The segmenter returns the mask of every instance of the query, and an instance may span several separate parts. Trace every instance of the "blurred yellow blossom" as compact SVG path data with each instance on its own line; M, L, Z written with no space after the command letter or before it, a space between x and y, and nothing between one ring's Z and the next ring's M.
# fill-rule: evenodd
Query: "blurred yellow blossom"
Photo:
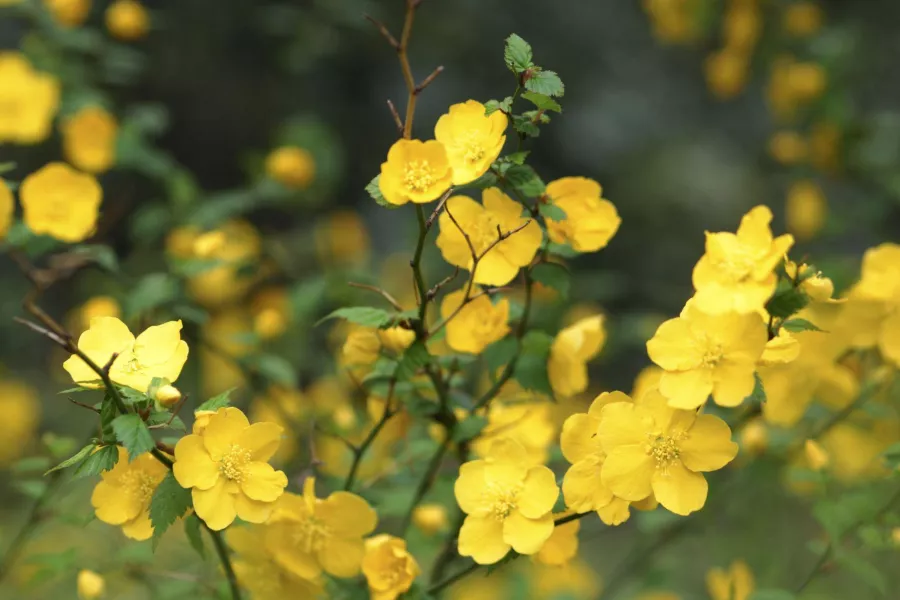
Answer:
M532 560L548 566L560 566L568 563L577 556L578 548L578 534L580 527L580 522L576 520L561 525L555 526L552 534L544 544L539 552L532 556ZM556 519L567 516L568 513L554 515Z
M821 121L813 124L810 130L808 142L810 162L815 168L828 173L835 173L840 169L842 132L838 125L825 121Z
M865 251L860 280L848 293L852 307L857 310L858 319L854 336L854 345L858 347L868 347L877 346L885 358L896 366L900 366L900 244L885 243Z
M588 381L587 363L600 352L607 340L603 315L595 315L581 320L561 330L555 338L551 346L548 362L548 375L554 394L560 397L568 397L582 392L587 389Z
M747 564L741 560L735 560L727 570L718 567L708 570L706 577L707 589L712 600L748 600L755 588L754 578Z
M57 22L64 27L76 27L82 25L87 19L91 10L92 0L43 0L44 5Z
M112 36L122 41L134 41L144 38L149 30L150 24L150 17L145 7L136 0L115 0L107 9L105 13L105 20L106 26Z
M650 365L643 368L636 377L633 383L631 397L638 400L646 393L651 390L658 388L664 370L655 365Z
M791 35L797 37L806 37L815 33L820 29L823 19L822 11L820 7L816 2L809 0L801 0L801 1L789 3L784 9L783 20L783 26L785 31Z
M33 233L48 235L64 242L71 243L82 241L94 234L100 204L102 200L102 190L96 179L92 175L80 173L63 163L50 163L25 178L20 187L20 199L23 209L24 222Z
M440 308L442 318L451 320L446 325L447 344L455 351L479 354L489 345L503 338L510 330L508 324L510 303L505 297L494 303L488 295L478 295L465 304L466 289L462 289L448 294L442 300Z
M828 210L827 201L821 189L813 180L800 180L792 183L788 191L786 205L786 223L788 231L792 233L798 241L807 241L816 236L824 226Z
M728 3L723 19L723 39L726 47L736 50L747 52L751 51L758 41L762 28L762 12L758 3L754 0L734 1Z
M816 471L821 471L827 467L830 461L827 451L816 441L808 438L804 443L804 453L807 461L811 468Z
M530 570L529 585L529 600L553 600L559 598L569 598L573 600L592 600L598 598L601 590L601 582L595 571L582 560L574 560L562 566L552 566L540 564L534 564Z
M52 121L59 107L60 95L60 83L51 75L35 71L24 55L14 52L0 52L0 105L4 106L0 114L0 143L34 144L45 140L50 134Z
M116 157L116 140L118 132L118 125L114 116L100 106L87 106L66 119L61 126L64 155L67 161L82 171L97 174L105 172L114 165Z
M357 212L349 210L340 210L331 213L316 224L314 235L317 255L320 261L326 265L355 266L363 263L369 254L370 246L370 237L362 218Z
M253 320L253 328L256 334L263 340L279 337L285 332L290 324L291 309L286 289L280 286L272 286L261 289L251 297L250 308Z
M745 52L732 48L726 48L708 55L704 63L707 85L714 96L722 100L730 99L741 93L746 85L749 68L749 59Z
M199 348L202 376L202 393L206 396L212 396L229 389L242 386L245 382L244 374L237 364L239 359L251 353L256 347L252 336L253 326L249 313L240 309L227 309L215 313L203 326L203 343Z
M106 587L104 578L96 572L87 569L83 569L78 572L76 585L78 600L98 600L104 596Z
M467 184L484 174L500 154L506 139L504 133L507 127L508 120L505 114L498 110L486 117L484 105L474 100L469 100L464 103L452 105L447 113L440 117L435 127L435 139L444 146L452 171L452 185Z
M265 169L268 176L289 188L296 189L303 189L309 186L315 178L316 168L315 160L312 154L306 149L294 146L282 146L272 151L266 158Z
M698 21L693 16L697 8L697 0L643 0L644 8L650 18L654 35L658 40L668 43L687 43L697 38L699 32L697 25Z
M80 333L90 328L91 321L96 317L108 317L121 318L121 308L117 300L110 296L100 295L91 297L80 306L76 308L71 316L72 329Z
M742 452L752 455L762 454L767 449L769 440L768 429L763 418L754 418L747 423L740 431L740 444Z
M487 457L494 442L501 439L510 439L520 444L525 451L529 463L537 465L544 464L548 458L548 450L556 435L556 428L552 419L552 404L548 402L503 402L498 398L490 403L486 415L488 421L481 433L471 444L471 448L478 457Z
M0 242L6 237L6 235L13 223L14 219L15 204L12 192L4 180L0 179Z
M320 598L323 591L323 582L320 577L308 578L299 576L276 560L272 546L268 541L270 525L250 525L229 528L226 533L226 541L236 556L233 561L233 567L241 586L247 590L253 600L283 600L289 598L306 599Z
M783 130L775 133L769 140L768 149L770 156L782 165L794 165L799 163L807 157L808 151L808 146L806 140L797 132L790 130Z
M168 471L166 467L148 452L130 461L127 451L120 446L118 450L118 460L113 469L101 473L101 480L94 488L91 499L97 519L108 524L122 527L122 531L127 537L137 540L146 540L152 536L153 530L149 513L151 499L156 488L163 479Z
M311 402L300 390L271 384L266 390L265 394L254 398L249 413L252 421L257 422L265 421L275 423L287 431L296 431L309 410ZM296 436L287 434L282 441L277 451L273 456L273 462L282 464L294 457L298 448Z
M546 219L548 236L554 243L567 243L578 252L594 252L605 247L618 230L621 220L614 205L602 197L602 188L596 181L583 177L565 177L549 183L546 192L552 203L566 213L566 218L561 221Z
M25 383L17 380L9 379L0 379L0 410L4 416L0 423L0 466L8 465L20 457L28 447L28 443L34 436L40 420L41 407L37 391Z
M449 522L446 508L442 505L438 504L420 504L414 510L412 516L412 521L414 525L427 535L433 535L445 530L448 526Z
M388 153L386 162L382 163L379 181L379 188L385 200L390 204L401 205L411 201L415 203L425 203L435 200L451 186L453 173L444 145L434 139L424 142L417 140L400 139L392 145Z
M413 582L420 572L419 566L415 559L409 552L403 539L385 534L380 534L365 540L365 554L362 560L361 569L368 583L371 600L394 600L409 590Z

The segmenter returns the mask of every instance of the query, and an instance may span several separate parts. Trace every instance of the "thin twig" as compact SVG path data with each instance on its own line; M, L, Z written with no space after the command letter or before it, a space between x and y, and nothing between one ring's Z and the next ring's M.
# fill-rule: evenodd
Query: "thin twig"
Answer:
M421 82L415 87L415 94L419 94L429 85L433 82L435 78L443 72L444 68L443 66L439 66Z
M390 32L384 24L371 16L365 13L364 18L373 24L392 47L396 49L399 48L399 43Z
M430 460L427 468L415 491L413 498L403 518L400 530L400 537L405 537L412 520L413 515L416 508L432 486L440 469L444 457L452 442L450 435L440 444Z
M381 418L377 421L365 438L358 447L350 446L354 454L350 469L344 483L343 490L350 491L353 486L363 459L367 451L388 421L397 412L391 410L391 404L396 384L396 372L389 385L389 388Z
M213 541L216 551L226 575L232 599L233 600L241 600L241 595L240 587L229 554L229 550L222 536L222 532L213 530L201 519L201 522L209 533Z
M376 293L383 297L394 308L399 311L403 311L402 305L389 293L385 290L376 286L355 282L348 282L348 286L369 291Z
M391 113L398 131L398 135L402 136L403 132L403 123L399 114L395 106L392 101L388 98L387 103L388 107Z

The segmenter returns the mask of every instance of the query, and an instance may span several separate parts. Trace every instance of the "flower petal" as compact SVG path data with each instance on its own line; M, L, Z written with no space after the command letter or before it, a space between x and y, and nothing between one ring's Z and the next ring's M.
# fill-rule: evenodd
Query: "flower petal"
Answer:
M226 478L220 478L214 486L208 490L193 489L192 494L194 509L196 513L207 525L211 530L218 531L229 526L234 520L236 516L236 511L234 497L226 491Z
M738 453L738 445L732 441L730 428L723 420L713 415L705 414L698 416L690 429L685 432L685 437L678 441L680 452L680 458L689 470L706 472L720 469L733 460Z
M642 500L652 493L651 482L656 470L654 461L641 444L615 447L608 455L601 470L601 482L617 496L625 500L634 501Z
M251 425L242 432L236 442L243 449L251 452L251 460L256 461L267 462L275 453L278 449L281 442L284 429L274 422L260 422Z
M659 503L673 513L684 516L702 508L705 503L708 491L708 485L702 474L690 471L677 461L670 465L666 471L657 471L654 475L652 481L652 490Z
M515 510L503 522L503 540L507 543L517 552L521 554L535 554L553 533L554 525L554 516L549 513L538 519L530 519L524 516L520 511Z
M317 555L296 543L295 526L286 524L275 527L267 527L265 535L265 546L270 550L272 558L283 568L290 573L305 579L316 579L322 572ZM231 528L230 532L238 528ZM270 559L267 555L265 559Z
M266 502L274 502L283 492L288 483L286 476L283 471L277 471L266 462L254 461L247 464L244 470L244 477L241 483L241 489L250 499Z
M325 538L322 548L318 553L318 559L323 569L333 576L346 578L355 576L359 571L365 551L364 543L361 537L348 538L331 535Z
M560 444L563 455L569 463L574 464L588 457L602 452L597 434L599 419L584 413L577 413L568 417L564 423L560 437Z
M153 531L153 527L149 516L149 512L145 511L134 519L122 525L122 531L125 536L136 541L143 541L152 537Z
M149 327L136 338L134 344L135 356L142 365L162 365L169 361L175 353L181 341L182 321L171 321L158 325Z
M175 448L175 462L173 466L173 474L180 485L185 488L197 488L203 490L211 488L217 481L219 477L219 468L211 458L207 450L202 437L198 435L187 435L179 440Z
M140 499L133 495L124 493L122 489L106 481L100 481L94 488L91 498L91 503L94 508L97 519L111 525L120 525L129 521L138 516L144 507Z
M562 488L566 505L569 509L579 513L587 512L608 504L613 497L612 493L603 484L601 480L601 461L595 457L590 457L578 462L568 469L564 476Z
M482 565L495 563L502 559L509 551L510 545L504 541L504 525L502 521L491 517L482 518L470 515L466 517L459 534L458 551L461 556L469 556L477 563ZM551 534L552 532L552 516L551 518Z
M646 442L648 433L654 429L654 423L652 415L647 409L629 402L615 402L602 408L600 423L597 430L597 436L604 451L609 452L620 446L627 445L640 445Z
M237 441L242 433L250 424L245 415L238 409L234 407L219 408L216 414L212 415L202 435L205 447L214 461L218 461Z
M484 501L483 496L486 486L485 470L486 464L484 460L474 460L460 465L459 474L454 484L454 493L458 504L462 511L469 515L484 517L489 513L489 505Z
M755 385L755 365L728 364L719 366L715 371L714 376L715 380L713 394L716 404L727 407L737 407L752 393Z
M667 398L669 405L675 408L686 409L694 409L704 404L709 396L713 391L713 385L712 370L705 368L700 368L687 371L668 371L662 374L659 387L660 393Z
M370 534L377 527L377 514L362 497L348 492L339 491L333 493L326 499L316 506L316 516L326 523L336 535L347 537L360 537Z
M630 502L614 496L609 503L597 509L596 512L603 523L609 526L617 526L627 521L630 516Z
M552 510L559 495L559 489L557 485L555 476L551 470L544 466L535 466L528 471L524 482L524 486L518 496L517 507L523 516L532 519L541 518Z
M251 499L247 495L238 493L233 495L236 513L238 517L244 521L251 523L264 523L270 518L275 504L271 502L264 502Z

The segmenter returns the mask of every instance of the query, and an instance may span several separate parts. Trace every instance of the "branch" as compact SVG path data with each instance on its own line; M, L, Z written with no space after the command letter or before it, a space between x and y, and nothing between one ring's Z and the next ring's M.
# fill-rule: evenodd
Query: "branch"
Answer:
M213 530L201 519L201 522L212 538L216 551L226 575L232 599L233 600L241 600L241 594L239 584L229 554L229 550L222 536L222 532Z
M352 463L342 490L351 491L363 459L365 454L387 422L397 412L391 410L391 403L396 385L396 372L391 380L386 400L384 410L380 419L375 424L361 444L357 447L350 445L354 455Z
M380 295L397 310L402 312L403 308L397 300L393 296L383 289L372 285L355 282L348 282L348 285L355 288L371 291Z

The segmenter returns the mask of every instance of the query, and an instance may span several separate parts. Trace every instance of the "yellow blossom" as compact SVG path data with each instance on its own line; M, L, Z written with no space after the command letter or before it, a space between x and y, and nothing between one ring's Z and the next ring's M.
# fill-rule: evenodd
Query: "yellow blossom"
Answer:
M17 459L27 450L29 442L33 437L39 424L41 409L40 399L37 391L22 381L0 378L0 414L4 415L0 423L0 466L8 465Z
M548 402L503 402L498 398L490 403L486 414L488 421L480 436L471 442L471 448L479 458L489 456L493 442L502 439L508 439L519 443L526 452L527 459L532 464L544 464L548 458L548 450L556 435L556 430L552 418L552 404Z
M588 381L587 363L599 353L605 343L606 335L603 315L598 315L581 320L559 332L552 343L548 363L548 375L554 394L559 397L568 397L582 392L587 389Z
M370 250L370 237L362 218L357 212L349 210L340 210L331 213L323 220L316 224L315 233L315 244L317 256L321 262L327 265L356 266L365 262Z
M211 417L216 414L217 411L209 410L198 410L194 412L194 422L192 428L192 434L200 435L209 423Z
M34 144L45 140L49 135L52 121L59 107L60 91L60 84L55 78L48 74L37 72L22 54L11 52L0 52L0 106L4 107L0 113L0 143Z
M64 155L69 162L80 170L96 174L105 172L114 164L116 156L116 139L118 131L118 124L112 115L99 106L90 106L82 109L65 120L61 127Z
M766 343L765 348L759 360L759 365L763 366L765 365L784 364L789 363L797 359L801 350L799 342L788 330L782 327L778 330L778 335L771 339Z
M751 51L756 44L760 35L762 27L762 12L757 2L730 2L725 11L723 22L723 38L726 46L731 49L739 51Z
M287 331L291 318L291 308L286 289L280 286L265 287L254 294L250 303L250 309L253 319L253 329L260 338L265 340L279 337Z
M103 597L105 593L105 581L103 577L94 571L83 569L77 574L77 590L78 600L97 600Z
M382 347L391 352L397 354L409 347L415 339L415 333L411 330L398 326L377 330L377 336Z
M48 235L66 243L80 242L94 233L99 207L102 200L102 190L96 179L92 175L79 173L64 163L50 163L25 178L20 187L20 200L22 204L24 222L33 233Z
M835 173L840 169L842 132L838 126L825 120L813 124L810 131L808 143L809 147L810 163L817 169L830 173Z
M738 450L738 445L731 441L731 431L725 422L712 415L671 408L661 394L650 392L639 403L617 402L603 406L597 433L602 448L607 455L601 470L601 482L617 496L629 501L639 501L653 495L663 507L678 515L687 515L702 508L706 501L708 486L702 473L721 469L735 458Z
M238 365L238 359L247 356L258 347L251 335L253 328L249 315L243 309L228 309L216 313L203 325L203 337L208 343L201 346L199 352L202 374L202 395L213 396L229 389L243 386L247 382L244 374Z
M282 146L272 151L267 157L265 163L265 170L269 177L291 189L305 189L314 181L316 170L315 160L312 154L306 149L294 146Z
M661 377L659 390L674 408L693 409L702 405L711 394L718 405L731 407L738 406L752 393L755 384L754 375L756 364L762 355L767 341L766 327L759 315L754 313L740 314L734 312L712 315L701 312L693 300L687 303L679 317L667 321L661 325L652 339L647 342L647 350L651 360L665 370Z
M163 407L169 407L174 405L181 400L183 396L178 389L171 385L162 385L156 391L155 398Z
M807 156L808 150L807 143L801 135L794 131L787 130L777 132L769 139L768 150L773 159L783 165L794 165L804 160Z
M420 574L420 569L415 559L408 551L404 540L387 534L381 534L365 540L365 555L362 560L361 569L366 578L369 588L371 600L395 600L402 594L409 590L415 579Z
M764 206L757 206L747 213L742 219L736 234L728 232L706 233L706 251L693 269L693 283L696 290L695 303L701 311L716 314L731 311L742 313L756 312L761 309L775 290L777 279L774 270L793 243L793 238L789 233L773 239L769 225L772 219L771 210Z
M748 422L740 431L740 444L742 451L751 455L755 455L762 454L768 446L769 439L767 426L762 418L755 418Z
M97 365L103 367L116 354L115 358L109 370L109 376L114 382L141 391L146 391L154 378L161 378L173 382L177 379L188 357L188 345L180 337L182 326L181 320L150 327L135 338L123 322L113 317L97 317L92 319L90 328L79 337L78 348ZM99 377L80 357L73 355L63 365L76 383L85 387L100 387Z
M233 561L234 570L242 587L248 591L252 600L265 600L306 599L322 598L324 583L320 577L310 578L300 577L290 570L283 567L277 559L268 539L272 526L268 525L251 525L240 527L230 527L226 533L226 540L230 548L236 555Z
M616 496L601 480L601 470L606 457L597 434L603 413L603 407L614 402L631 402L630 398L622 392L604 392L593 401L587 413L575 413L565 421L560 439L560 446L564 457L571 465L564 476L562 489L568 509L577 513L596 511L601 520L608 525L619 525L629 518L629 502Z
M44 5L57 22L64 27L70 28L82 25L86 20L90 12L92 0L43 0Z
M91 497L91 502L98 520L111 525L121 526L123 532L127 537L137 540L146 540L152 536L153 530L149 514L150 502L156 488L166 475L168 469L148 452L129 462L128 452L124 448L118 447L118 461L112 469L101 474L101 480L95 487Z
M463 305L467 290L463 289L446 295L441 304L441 316L445 319L451 319L446 326L447 343L455 351L479 354L489 345L503 338L510 330L508 324L510 303L505 297L494 303L488 295L479 295Z
M816 441L811 439L807 439L804 444L804 453L807 461L811 468L816 471L821 471L827 467L830 461L827 451Z
M117 300L111 296L99 295L90 298L74 311L70 318L73 329L80 333L89 329L91 321L96 317L110 317L121 318L121 308Z
M646 393L659 387L659 382L664 370L655 365L650 365L645 367L639 372L634 381L632 387L631 397L638 400Z
M382 163L379 181L379 188L385 200L390 204L401 205L411 201L415 203L425 203L435 200L451 186L453 173L444 145L434 139L424 142L417 140L400 139L392 145L388 153L386 162Z
M562 598L567 598L583 600L598 598L601 590L601 583L595 571L583 560L574 560L562 566L551 566L538 563L532 566L528 583L529 589L528 600L552 600Z
M800 102L807 102L818 98L823 92L827 83L827 76L823 67L817 63L807 62L796 62L791 65L788 72L788 79L791 91L794 97Z
M15 206L13 195L10 189L4 181L0 178L0 242L4 239L13 222Z
M578 534L580 527L580 521L576 520L554 527L553 532L539 552L532 556L532 560L544 565L553 566L561 566L566 564L576 557L578 549ZM557 519L568 515L569 513L554 515Z
M359 573L365 550L363 538L374 530L377 524L376 512L361 497L345 491L334 492L324 499L317 498L315 494L315 480L311 477L304 480L303 495L285 493L272 516L266 542L272 550L276 563L299 577L310 578L318 577L323 571L335 577L353 577Z
M288 431L296 431L309 413L311 403L309 398L297 389L276 385L270 385L264 395L254 398L250 408L249 414L253 422L266 421L273 422ZM273 458L273 463L282 464L291 459L297 453L298 447L296 436L289 435L284 438Z
M733 98L742 92L747 82L749 67L749 59L745 51L733 48L725 48L708 56L704 65L707 85L714 96L721 100L725 100Z
M546 220L548 234L551 241L557 243L567 243L577 252L593 252L604 248L616 233L619 227L621 220L614 205L602 197L602 188L595 180L582 177L564 177L548 184L546 192L552 203L566 213L565 219L561 221L550 219Z
M798 241L806 241L815 237L821 230L824 225L828 210L827 201L820 187L814 182L810 180L800 180L793 183L788 190L786 206L786 219L787 229L795 236Z
M448 199L444 210L439 218L440 232L436 242L445 260L452 265L471 271L477 257L477 266L473 275L475 283L496 286L506 285L515 278L520 268L530 264L540 246L542 235L538 222L522 216L523 206L495 188L488 188L482 192L483 206L466 196L454 196ZM505 239L499 241L501 235L507 235Z
M846 299L833 299L834 285L831 279L818 272L811 274L809 265L803 264L798 265L791 261L786 259L784 265L785 271L788 277L794 280L800 278L799 289L806 293L812 301L817 302L838 303L846 301Z
M485 459L471 461L463 464L454 487L456 499L460 507L467 515L460 531L458 548L460 555L472 557L478 564L492 564L502 559L511 548L521 554L531 555L537 552L552 534L554 526L552 510L559 493L553 472L545 466L531 466L521 445L511 440L498 440L493 446Z
M377 331L371 328L359 327L353 329L349 334L341 350L342 356L342 362L350 366L367 365L374 363L380 356L381 345Z
M435 139L444 146L452 171L452 185L467 184L484 174L500 154L506 139L504 133L508 124L507 116L501 111L496 111L486 117L484 105L474 100L469 100L464 103L452 105L447 113L440 117L435 127Z
M414 525L427 535L433 535L446 529L448 525L447 509L442 505L438 504L420 504L414 510L412 516L412 521Z
M139 2L135 0L115 0L107 9L105 15L106 26L112 36L123 41L134 41L146 37L150 24L149 15L145 7Z
M821 8L814 2L810 0L804 0L788 4L784 11L783 18L783 26L785 31L791 35L797 37L807 37L815 33L820 29L823 19Z
M274 423L262 422L251 425L244 414L235 407L219 408L199 434L191 434L181 438L175 448L174 476L182 487L191 489L194 509L197 515L212 529L218 531L230 525L236 517L252 523L263 523L270 517L276 500L281 496L287 484L287 478L283 472L274 470L267 462L277 451L284 430Z
M860 281L849 291L850 303L859 314L853 316L866 317L857 319L854 343L856 347L866 347L877 346L885 358L896 366L900 366L900 244L885 243L877 247L867 250L864 256Z
M748 600L755 588L753 575L746 563L741 560L735 560L727 570L719 568L713 568L708 571L706 577L707 589L712 600Z

